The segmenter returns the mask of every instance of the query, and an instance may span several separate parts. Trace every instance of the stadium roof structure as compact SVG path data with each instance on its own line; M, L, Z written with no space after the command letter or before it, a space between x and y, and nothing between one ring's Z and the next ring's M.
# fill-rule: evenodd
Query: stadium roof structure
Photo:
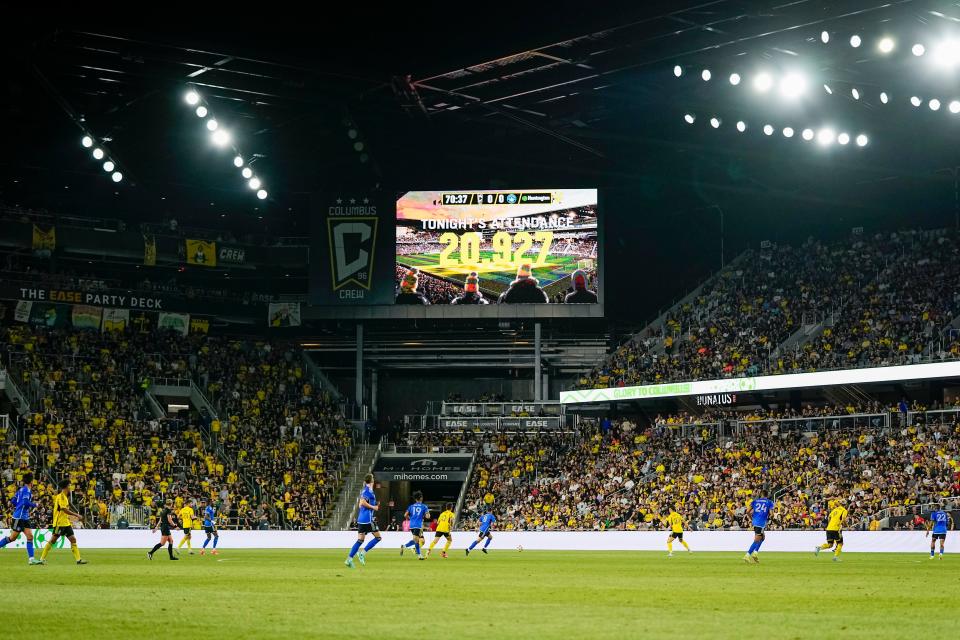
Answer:
M419 188L456 184L481 187L515 181L589 186L631 183L649 196L687 207L728 197L747 208L759 196L812 206L904 206L889 201L888 185L938 204L954 185L958 160L948 131L960 122L949 108L955 81L909 53L911 43L934 44L960 30L960 14L951 3L933 0L800 0L796 2L659 0L586 9L581 2L511 9L510 15L478 12L465 22L436 7L380 12L376 17L331 12L323 22L296 22L291 14L225 23L214 29L180 16L120 28L94 19L28 19L17 29L3 103L11 152L4 159L3 199L75 208L82 202L135 219L177 214L218 224L281 225L287 233L304 233L309 194L330 185L353 182ZM181 99L188 86L194 86L262 177L270 197L260 202L246 187L228 153L210 147L200 121ZM777 79L796 66L808 75L809 96L793 103L756 95L745 80L767 68ZM802 141L802 129L830 127L869 135L869 146L822 149ZM106 143L125 179L113 185L79 145L82 127ZM896 40L893 52L878 51L874 43L885 35ZM746 78L739 87L726 82L732 72ZM913 94L924 98L922 110L907 102ZM925 106L935 96L944 104L937 112ZM862 48L846 44L854 33L863 38ZM682 122L686 112L699 116L692 126ZM742 136L733 125L742 119L749 126ZM703 69L711 69L711 82L699 79ZM776 136L760 134L768 122ZM797 131L790 139L779 133L786 128ZM674 64L685 72L674 78Z

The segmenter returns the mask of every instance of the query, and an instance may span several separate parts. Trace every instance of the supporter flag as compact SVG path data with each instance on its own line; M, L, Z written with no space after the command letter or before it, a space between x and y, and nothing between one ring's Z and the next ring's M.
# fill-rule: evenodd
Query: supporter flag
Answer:
M124 331L130 322L130 312L126 309L104 309L103 314L101 327L103 332L116 331Z
M48 230L44 231L36 225L33 225L32 244L33 251L47 251L51 252L55 249L56 243L56 236L55 227L51 226Z
M131 327L135 327L139 333L150 333L156 314L147 312L140 312L130 318L130 323Z
M102 308L86 305L74 305L72 308L72 324L75 328L82 329L92 329L99 330L101 326L102 314Z
M285 302L283 303L270 303L268 307L268 325L271 327L292 327L301 325L300 303L294 302Z
M217 263L216 243L202 240L192 239L185 239L186 256L186 260L188 264L211 267L215 267Z
M158 315L158 320L157 325L158 329L174 331L185 336L188 332L190 324L190 318L189 314L183 314L160 312Z
M203 318L190 318L190 333L197 334L197 333L208 334L209 332L209 319Z
M71 305L43 303L35 302L31 304L29 320L31 324L49 327L61 327L66 324L71 311Z
M16 307L14 317L15 321L25 323L29 322L33 303L28 301L18 301Z
M155 266L157 257L156 248L156 240L154 236L150 235L143 235L144 245L144 266Z

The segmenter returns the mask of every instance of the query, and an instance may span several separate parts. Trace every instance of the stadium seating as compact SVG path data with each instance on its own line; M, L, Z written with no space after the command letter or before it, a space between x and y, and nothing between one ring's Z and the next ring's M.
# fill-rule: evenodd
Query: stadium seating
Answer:
M955 231L920 232L910 231L829 244L810 241L799 247L777 246L750 252L709 280L694 299L670 311L656 324L615 350L605 363L579 381L580 389L688 380L809 371L818 369L885 365L957 357L956 343L944 338L943 329L960 314L960 242ZM814 339L786 347L780 346L804 325L822 330Z
M316 394L303 374L301 356L294 346L171 333L103 332L63 329L48 330L15 324L4 329L10 364L35 411L24 417L18 435L45 474L41 484L52 485L54 478L69 477L75 482L77 500L93 526L115 525L119 513L129 520L141 508L151 509L161 498L209 498L219 503L225 526L248 527L267 525L288 528L319 529L352 442L341 413L326 394ZM221 419L197 415L191 421L153 417L143 399L152 379L189 378L208 393ZM12 474L31 465L17 464L20 449L11 449L7 455ZM45 485L38 493L46 499L51 489ZM4 477L7 493L15 485Z

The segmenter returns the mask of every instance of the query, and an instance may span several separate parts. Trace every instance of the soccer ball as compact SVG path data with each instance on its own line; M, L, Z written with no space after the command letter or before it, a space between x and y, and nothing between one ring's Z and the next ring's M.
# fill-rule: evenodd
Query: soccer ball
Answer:
M517 551L520 552L524 551L523 550L522 544L517 546Z

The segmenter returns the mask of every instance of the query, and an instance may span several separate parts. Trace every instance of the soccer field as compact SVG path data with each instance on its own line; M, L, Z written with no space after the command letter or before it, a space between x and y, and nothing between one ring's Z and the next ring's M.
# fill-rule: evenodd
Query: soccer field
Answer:
M483 291L499 294L506 290L516 277L517 265L495 262L493 251L480 251L480 263L461 265L459 252L452 253L449 259L457 263L457 267L439 267L439 253L401 255L397 257L398 263L406 267L415 267L426 273L462 284L463 280L470 271L477 271L480 277L480 284ZM538 279L541 287L547 288L572 274L581 258L569 255L552 255L547 262L541 265L534 264L533 276ZM535 262L537 255L532 253L526 256L531 263Z
M369 553L366 566L351 570L342 564L346 551L224 550L219 557L182 555L180 562L170 562L162 551L151 563L139 550L90 550L83 553L90 565L76 566L67 549L51 553L46 566L27 567L23 550L0 550L0 571L6 585L0 615L6 635L15 638L54 637L128 637L158 633L233 638L275 637L372 638L629 638L652 637L747 638L897 638L916 634L945 638L953 635L960 585L959 558L929 561L924 554L844 554L842 563L831 563L829 555L761 553L761 565L745 565L737 553L681 553L669 560L663 552L538 552L497 549L464 557L462 548L421 562L392 548L378 548Z

